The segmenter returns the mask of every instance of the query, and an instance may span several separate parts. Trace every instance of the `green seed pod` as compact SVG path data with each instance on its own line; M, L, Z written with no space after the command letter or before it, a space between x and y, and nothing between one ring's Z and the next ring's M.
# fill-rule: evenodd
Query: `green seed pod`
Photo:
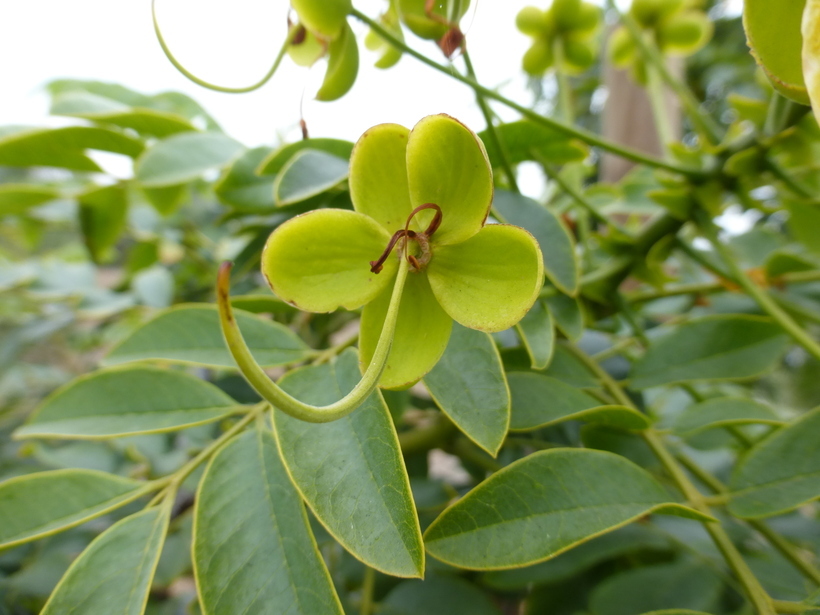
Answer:
M633 0L630 12L635 19L644 27L650 27L654 26L662 20L680 9L684 5L684 0Z
M585 2L581 4L576 25L572 34L576 39L580 36L592 36L598 29L601 23L601 10L596 6L590 3Z
M300 66L311 66L325 54L327 47L310 31L301 26L293 43L287 47L287 52L294 63Z
M519 31L530 36L541 36L547 33L551 27L547 18L547 13L535 7L529 6L520 10L516 17L516 25Z
M609 59L615 67L624 68L628 66L636 58L636 46L629 32L622 26L614 30L609 39L608 44L608 51Z
M533 76L542 76L552 65L554 60L552 50L549 41L539 38L534 41L532 45L523 56L522 61L522 66L525 72Z
M359 54L355 36L349 25L345 23L341 33L336 40L332 41L328 50L328 66L323 83L316 96L316 100L327 101L336 100L348 92L354 83L358 72L359 62Z
M584 71L591 67L595 61L596 54L595 44L591 41L578 40L571 38L564 38L562 44L565 64L562 68L572 73L579 73Z
M692 54L704 46L711 37L713 30L713 24L704 13L692 11L677 15L663 23L658 29L657 37L660 49L665 53L684 56Z
M299 16L300 21L309 29L320 37L333 40L339 36L346 22L346 18L352 9L352 0L291 0L291 4Z
M426 6L427 0L399 0L398 5L399 14L402 21L412 32L421 38L428 40L439 40L449 31L448 23L457 23L463 16L469 7L470 0L434 0L432 11L433 18L426 13Z
M581 0L553 0L551 11L555 21L556 27L558 31L565 32L574 29L579 20L581 11Z

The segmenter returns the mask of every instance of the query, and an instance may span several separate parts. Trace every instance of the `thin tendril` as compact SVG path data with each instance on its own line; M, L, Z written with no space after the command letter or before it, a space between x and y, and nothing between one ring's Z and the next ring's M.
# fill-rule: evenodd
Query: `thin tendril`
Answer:
M153 25L157 39L166 57L176 69L191 81L205 88L224 93L247 93L260 88L270 80L278 68L285 54L288 47L292 42L298 30L298 25L290 26L285 40L268 72L257 82L249 86L233 88L222 86L208 82L196 76L186 69L173 55L162 34L159 25L156 12L156 0L152 0L151 6Z

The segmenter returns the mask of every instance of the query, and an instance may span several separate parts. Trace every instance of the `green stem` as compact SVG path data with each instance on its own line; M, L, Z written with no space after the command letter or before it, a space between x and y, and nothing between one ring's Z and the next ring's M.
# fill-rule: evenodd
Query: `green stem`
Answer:
M491 110L482 93L476 92L476 99L485 121L487 128L487 133L492 143L499 155L502 170L503 170L510 186L515 192L520 193L515 173L509 158L505 145L502 141L494 124ZM465 44L462 49L462 56L464 60L468 76L473 80L477 82L476 74Z
M541 165L546 175L553 181L580 206L590 214L594 219L608 227L612 232L616 232L622 235L627 236L626 232L621 229L605 216L598 211L579 191L563 178L556 171L550 167L549 163L540 156L534 155Z
M471 441L465 437L460 437L455 440L450 452L463 460L473 464L491 473L501 470L503 466L494 459L487 453Z
M248 86L234 88L221 86L208 82L196 76L186 69L174 56L161 33L156 13L156 0L152 0L151 8L154 31L163 52L174 67L187 78L198 85L208 89L224 93L247 93L260 88L271 79L278 68L297 31L297 26L290 27L287 36L267 73L258 81Z
M794 178L774 160L768 155L765 160L766 168L790 190L799 197L807 199L816 200L816 195L812 189L804 185Z
M743 587L747 597L760 615L773 615L775 611L771 599L720 524L715 522L703 522L704 526L727 563L732 569ZM703 497L665 446L661 438L652 428L641 433L644 439L672 478L686 499L698 510L707 514L712 514Z
M674 91L683 105L692 121L700 131L711 143L716 144L722 140L722 129L712 117L703 111L699 102L684 81L676 78L669 70L666 64L665 59L656 46L644 39L640 28L631 15L620 12L613 0L608 0L608 9L613 11L630 34L643 58L660 77L666 85Z
M817 612L818 607L813 605L789 601L775 600L773 603L777 612L787 614L800 614L809 611Z
M554 448L563 448L565 445L532 438L528 438L520 436L508 436L505 440L505 445L513 445L525 447L531 447L538 450L546 450Z
M148 503L149 507L158 503L171 492L176 490L184 481L199 465L210 457L217 449L264 413L268 405L265 401L256 406L229 429L203 449L194 457L172 474L164 479L165 487Z
M353 8L349 14L369 26L372 30L391 45L436 70L466 85L487 98L495 100L516 111L526 118L538 124L576 138L629 160L695 178L704 178L708 175L704 171L659 160L635 150L621 146L600 137L593 132L570 126L558 121L545 117L526 107L515 102L492 90L481 85L468 77L459 74L419 53L397 38L370 17Z
M361 591L361 598L359 610L359 615L370 615L373 613L375 581L375 570L369 566L365 566L364 576Z
M800 556L796 547L774 531L763 520L747 519L746 523L758 532L806 578L820 586L820 571ZM729 496L728 489L723 483L696 464L688 456L678 453L676 458L689 472L718 495L723 496Z
M754 282L739 265L727 246L719 239L716 227L706 212L696 211L698 225L705 236L713 246L731 273L733 278L743 289L746 293L756 301L761 309L770 316L799 344L815 358L820 359L820 345L809 336L807 332L796 323L787 312L782 309L768 293Z
M242 374L259 394L273 406L300 420L317 423L333 421L343 417L355 410L375 389L386 365L396 326L401 298L408 271L408 260L402 256L399 260L398 271L381 334L372 359L360 381L347 395L337 402L324 406L316 406L304 403L288 394L272 381L255 360L245 342L234 318L229 296L230 275L231 263L225 263L220 267L217 290L220 321L227 345Z
M770 598L754 575L737 549L718 522L702 522L705 528L742 585L748 598L754 606L759 615L774 615L775 611ZM702 495L688 477L664 444L659 433L651 428L640 433L643 438L664 467L688 502L699 511L711 516L711 512ZM589 371L594 374L619 403L637 410L636 406L612 377L591 358L573 344L568 344L568 349L583 362Z
M398 435L402 453L406 455L435 448L442 444L450 435L456 431L456 425L445 415L441 412L430 425L412 430L400 432Z
M339 354L344 350L357 342L360 334L356 333L340 343L324 351L317 352L311 364L312 365L320 365L329 361Z

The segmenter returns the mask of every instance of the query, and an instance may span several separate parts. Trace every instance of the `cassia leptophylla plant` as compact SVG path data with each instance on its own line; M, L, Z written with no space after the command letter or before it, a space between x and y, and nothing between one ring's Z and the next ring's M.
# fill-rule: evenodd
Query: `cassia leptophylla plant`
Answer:
M713 26L707 15L700 9L701 3L696 0L633 0L629 13L646 37L663 55L685 57L701 49L710 39L713 31ZM620 68L631 67L632 76L640 83L647 83L646 68L639 52L638 47L631 34L624 26L620 26L612 34L608 43L608 53L613 64Z
M597 46L595 35L599 28L601 20L600 9L593 4L579 0L555 0L548 10L543 10L532 6L521 9L516 18L516 25L521 32L533 37L533 43L522 59L522 68L531 75L540 76L553 67L559 70L571 73L578 73L587 70L595 61Z
M514 326L531 308L543 285L543 258L534 236L517 226L486 223L493 197L492 171L482 143L472 131L449 115L423 117L412 130L396 124L380 124L366 131L354 147L350 163L350 189L354 210L320 209L297 216L278 227L269 237L262 256L262 271L277 296L308 312L329 312L341 307L352 310L363 306L360 336L360 362L364 377L347 397L331 407L316 408L295 400L273 384L254 362L231 315L227 292L229 267L223 266L219 287L219 300L226 340L241 370L258 392L276 406L297 417L313 421L333 420L355 409L377 385L386 388L404 388L416 382L434 366L447 347L453 320L467 327L491 333Z

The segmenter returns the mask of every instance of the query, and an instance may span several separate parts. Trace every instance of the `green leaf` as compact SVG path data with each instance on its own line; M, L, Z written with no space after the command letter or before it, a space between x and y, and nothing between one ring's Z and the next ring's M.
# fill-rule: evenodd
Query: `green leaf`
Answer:
M748 44L755 59L763 68L772 84L780 93L797 102L806 105L810 104L803 77L802 62L802 47L801 22L806 0L780 0L776 3L772 3L767 0L744 0L743 22Z
M206 304L189 304L174 307L164 311L137 329L110 351L103 361L106 366L135 361L151 360L219 367L235 368L236 364L226 346L220 329L218 312L215 306ZM273 367L298 362L310 356L311 351L298 336L282 324L255 316L242 310L235 310L235 318L256 361L264 367Z
M447 115L441 114L424 117L411 130L407 143L407 155L408 183L411 204L413 208L429 203L437 204L441 209L442 217L441 224L432 239L436 246L459 243L476 235L486 220L492 202L493 186L491 169L483 147L477 136L461 122ZM433 212L428 210L418 213L419 223L424 229L433 217Z
M284 146L270 153L259 165L256 170L256 175L273 175L278 174L297 152L306 149L322 151L346 160L350 159L354 144L348 141L335 139L319 138L298 141Z
M413 208L410 202L407 171L407 141L410 131L403 126L395 124L380 124L367 130L357 142L350 158L350 194L355 210L371 217L380 223L391 233L403 228ZM409 225L416 231L424 231L415 216Z
M68 469L29 474L13 478L0 483L0 547L5 548L47 536L81 524L122 506L147 493L146 483L92 470Z
M671 332L653 341L644 356L634 364L631 374L630 387L641 389L667 384L698 380L743 379L760 375L778 361L789 341L780 327L768 319L752 316L730 315L718 315L693 320L673 328Z
M516 326L518 332L530 358L532 369L544 369L548 367L553 355L555 343L555 334L552 316L543 301L537 299L532 308Z
M581 363L579 359L563 346L559 344L555 348L552 360L548 368L542 372L546 375L557 379L568 385L579 388L590 388L598 386L597 380L592 376L587 368Z
M765 438L749 450L734 470L729 485L731 492L729 511L736 516L747 518L765 517L786 512L820 497L820 448L817 444L820 427L820 407L804 415Z
M85 155L84 151L88 149L105 151L135 157L143 151L144 146L141 141L120 132L98 127L73 126L54 129L33 129L20 131L0 137L0 165L25 167L30 166L44 166L64 168L77 171L97 172L101 170L97 164Z
M567 294L573 295L577 292L580 279L580 269L572 237L561 221L550 210L529 198L506 190L496 189L493 201L493 210L502 221L522 227L531 233L537 240L544 259L544 270L548 278L558 289Z
M423 581L419 580L405 581L393 588L379 605L379 613L383 615L452 615L458 613L473 615L501 615L501 611L485 593L465 580L454 576L431 575Z
M398 264L397 259L389 258L385 261L383 270L377 274L372 272L370 262L378 259L390 241L389 233L372 218L354 211L335 209L320 209L290 219L278 227L268 238L262 257L262 271L277 296L303 310L318 312L331 312L338 308L355 309L373 300L393 281Z
M346 160L319 150L302 149L293 156L280 171L273 183L274 198L277 205L284 206L300 202L324 192L336 186L346 179L348 175L348 164Z
M142 192L150 204L162 215L168 215L174 212L188 197L188 185L183 183L159 188L142 188Z
M238 142L222 133L214 132L197 133L199 132L174 135L157 143L143 154L137 161L135 167L135 178L143 187L152 188L167 187L191 181L199 177L208 170L222 167L230 163L244 152L244 147Z
M708 567L698 561L663 564L630 570L609 577L595 588L590 597L590 611L595 615L635 615L649 611L674 608L673 613L689 613L693 611L713 613L724 587L722 579Z
M616 529L650 513L671 514L700 519L710 519L682 505L670 502L667 491L646 472L620 456L605 452L580 449L554 449L535 453L513 463L493 475L440 515L424 534L426 548L431 555L451 565L478 570L511 568L544 561L605 532Z
M78 197L80 225L86 245L94 261L99 263L107 250L117 243L125 227L128 208L128 195L124 185L117 184L110 186L95 188L84 193Z
M545 301L556 325L570 340L575 341L579 340L583 332L584 325L583 314L579 300L563 294L556 294L546 297Z
M83 118L97 123L113 125L134 130L141 134L162 138L177 133L197 130L188 120L176 114L147 108L133 108L112 99L85 91L69 91L53 97L50 112L54 115L62 115Z
M683 437L687 437L705 430L729 426L737 426L751 424L760 424L781 426L783 422L770 407L760 402L745 398L729 397L723 397L709 400L690 406L678 416L674 426L674 431Z
M247 151L234 161L223 173L214 185L213 189L216 195L222 202L240 210L251 212L272 210L275 206L273 193L274 177L259 177L255 172L261 161L267 157L271 150L266 147L258 147Z
M543 161L559 164L583 160L587 155L588 151L586 146L580 141L570 138L565 134L527 120L501 124L495 128L505 148L510 163L514 164L528 160ZM494 168L500 167L502 158L485 131L478 134L487 149L487 153L491 163Z
M49 202L60 197L60 193L57 189L45 186L41 186L28 184L0 184L0 216L11 215L18 215L33 207Z
M642 430L650 426L649 417L635 410L621 405L602 405L600 401L554 378L535 373L519 372L510 372L508 378L512 402L512 414L510 429L517 431L528 431L570 420L582 420L630 430Z
M469 438L493 456L497 454L506 436L510 421L510 394L498 350L489 334L463 327L456 324L453 328L446 350L438 363L424 378L425 385L438 406Z
M334 422L318 424L304 422L278 411L274 413L276 435L284 461L296 486L316 516L334 537L351 553L369 566L390 575L405 577L421 577L424 570L424 554L419 526L397 437L388 409L377 390L353 413ZM335 402L349 392L361 378L355 351L349 350L342 354L334 364L302 368L289 372L279 383L288 393L307 403L322 405Z
M380 387L390 389L406 388L416 382L433 368L445 352L453 325L453 320L441 307L433 294L427 277L423 275L410 275L406 281L399 308L399 314L387 363L379 381ZM365 306L362 312L359 347L362 371L370 364L382 332L393 289L389 285L381 294Z
M536 241L529 233L518 227L494 224L483 227L479 232L461 243L435 246L432 259L426 269L432 290L442 307L454 320L467 327L489 332L497 332L511 327L523 318L533 305L541 290L543 278L543 260Z
M25 424L13 433L16 438L51 438L98 439L119 436L170 431L214 421L242 410L242 406L211 384L182 372L146 367L131 367L97 371L74 380L51 395L43 402Z
M788 225L789 229L796 239L809 249L809 251L815 254L820 254L820 207L814 205L793 200L786 200L785 204L789 214Z
M657 552L670 550L670 542L659 533L639 524L632 524L592 539L550 560L531 566L506 570L490 571L482 575L482 583L492 588L503 591L515 591L525 589L533 585L557 583L568 579L603 562L641 551L653 551Z
M193 544L194 570L203 611L212 615L250 613L306 615L343 613L341 606L312 534L304 507L280 459L275 440L269 431L256 429L237 435L221 448L208 465L197 492Z
M153 577L167 530L171 504L170 498L161 506L147 509L123 519L98 536L72 564L55 589L40 615L100 615L141 615L144 611Z

